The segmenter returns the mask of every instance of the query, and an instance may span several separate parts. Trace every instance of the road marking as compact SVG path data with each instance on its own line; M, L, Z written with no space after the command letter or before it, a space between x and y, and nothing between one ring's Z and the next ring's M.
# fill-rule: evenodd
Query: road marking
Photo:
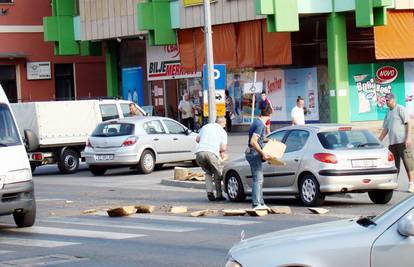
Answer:
M8 231L21 233L44 234L51 235L70 236L75 237L94 238L107 239L118 240L132 238L143 237L147 235L132 234L113 232L93 231L87 230L69 229L65 228L43 227L35 226L37 227L25 228L21 228L7 229L4 231Z
M36 199L36 202L44 202L59 201L66 201L66 199L52 198L50 199Z
M187 222L192 223L215 224L228 225L237 226L244 225L262 223L256 221L238 220L210 218L192 217L188 217L172 216L164 215L142 214L134 214L124 218L129 219L133 218L136 219L140 219L157 220L166 221ZM106 212L98 212L92 216L108 216Z
M13 238L8 238L0 237L0 244L10 245L19 246L40 247L45 248L51 248L67 246L72 245L77 245L81 243L68 242L54 241L45 240L33 239Z
M83 261L88 260L87 258L65 255L47 255L49 256L44 256L28 258L15 260L12 260L0 262L0 267L22 266L24 267L53 265L65 263L69 263Z
M0 255L3 254L12 253L16 251L1 250L0 251Z
M69 224L76 225L95 226L102 227L130 229L146 230L155 231L170 232L181 233L194 231L201 230L201 228L186 227L172 226L165 225L161 226L155 226L150 224L138 223L134 223L133 225L123 224L119 224L120 220L115 220L117 219L112 217L110 221L100 221L93 219L88 219L70 218L66 217L61 219L53 219L39 220L39 222L48 223L52 223Z

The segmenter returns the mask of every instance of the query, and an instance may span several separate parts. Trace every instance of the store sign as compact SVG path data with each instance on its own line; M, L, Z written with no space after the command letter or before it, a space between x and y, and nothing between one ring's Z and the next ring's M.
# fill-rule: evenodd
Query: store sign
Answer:
M180 60L180 56L179 49L178 45L152 46L147 45L147 69L148 81L160 80L177 79L201 77L201 72L187 72L183 70Z
M204 3L204 0L183 0L184 6L185 7L193 6L198 5L200 5ZM210 0L210 3L216 2L218 0Z
M227 80L226 73L226 65L222 64L214 64L214 79L215 83L216 101L216 116L225 116L225 98L226 78ZM203 83L204 91L203 96L204 94L203 100L204 106L203 110L204 112L204 116L208 117L208 78L206 74L208 69L204 63L203 72Z
M30 80L34 80L51 79L51 66L50 62L28 62L26 67L27 71L27 79Z

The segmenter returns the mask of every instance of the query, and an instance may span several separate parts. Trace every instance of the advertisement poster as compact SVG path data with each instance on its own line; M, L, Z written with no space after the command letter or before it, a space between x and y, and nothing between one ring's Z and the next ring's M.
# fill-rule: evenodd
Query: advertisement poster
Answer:
M388 109L385 102L385 94L389 93L393 93L396 95L397 103L405 106L404 75L403 63L382 63L380 64L360 64L350 65L349 69L350 93L350 103L351 121L383 120Z
M140 106L144 106L144 96L143 71L141 67L135 67L131 68L122 68L122 95L124 99L132 101Z
M296 101L299 96L303 98L305 102L305 106L307 110L307 113L305 117L305 121L318 121L319 119L318 87L317 84L317 68L304 68L302 69L291 69L285 70L285 76L286 100L287 112L288 120L291 121L291 112L292 108L296 105Z
M272 70L257 72L257 80L262 82L268 98L272 104L273 112L271 118L272 121L284 121L288 120L286 102L285 77L285 71L281 69ZM258 107L261 98L260 93L257 98L256 106ZM257 107L255 114L259 115L260 111Z
M233 112L235 116L233 120L233 124L250 124L251 120L252 94L243 94L244 83L252 83L254 78L254 71L246 71L238 73L229 73L227 76L227 89L233 101L233 105L234 109Z
M404 64L404 68L405 88L405 104L407 111L407 112L411 119L414 119L414 62L405 62Z
M190 78L197 77L201 77L201 72L188 72L184 71L181 65L180 60L180 56L179 49L178 45L151 46L147 45L147 69L148 81L160 80L177 79Z

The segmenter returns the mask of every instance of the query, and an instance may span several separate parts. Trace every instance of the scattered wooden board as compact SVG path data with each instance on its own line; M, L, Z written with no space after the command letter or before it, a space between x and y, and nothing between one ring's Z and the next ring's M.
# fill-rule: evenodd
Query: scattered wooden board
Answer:
M90 209L82 211L82 214L90 214L95 213L98 211L95 209Z
M290 207L286 206L274 206L270 207L269 213L274 214L292 214L292 211Z
M308 208L308 210L315 214L325 214L329 212L329 210L328 209L320 208Z
M136 209L135 206L123 206L125 207L120 207L107 210L108 215L111 217L115 217L128 216L132 214L136 213Z
M268 214L268 211L266 210L261 210L247 209L246 212L248 215L253 216L260 216L258 217L264 216Z
M136 211L137 209L136 213L151 213L155 210L155 206L151 205L137 205L136 207L135 205Z
M193 217L197 217L206 216L209 212L209 210L202 210L200 211L196 211L191 213L190 216Z
M186 178L189 174L190 172L188 168L179 167L175 167L174 170L174 179L177 180L186 180Z
M172 213L176 214L181 213L186 213L188 210L188 208L184 206L172 206L174 207L170 207L169 212Z
M228 209L226 210L222 210L224 216L244 216L246 214L246 210L242 209Z

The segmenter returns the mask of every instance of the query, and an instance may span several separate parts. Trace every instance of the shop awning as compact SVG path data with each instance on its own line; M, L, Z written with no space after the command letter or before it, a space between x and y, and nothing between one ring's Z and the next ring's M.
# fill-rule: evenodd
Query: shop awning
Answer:
M25 58L29 56L29 55L23 52L6 52L4 53L0 52L0 59L10 59L21 58Z

